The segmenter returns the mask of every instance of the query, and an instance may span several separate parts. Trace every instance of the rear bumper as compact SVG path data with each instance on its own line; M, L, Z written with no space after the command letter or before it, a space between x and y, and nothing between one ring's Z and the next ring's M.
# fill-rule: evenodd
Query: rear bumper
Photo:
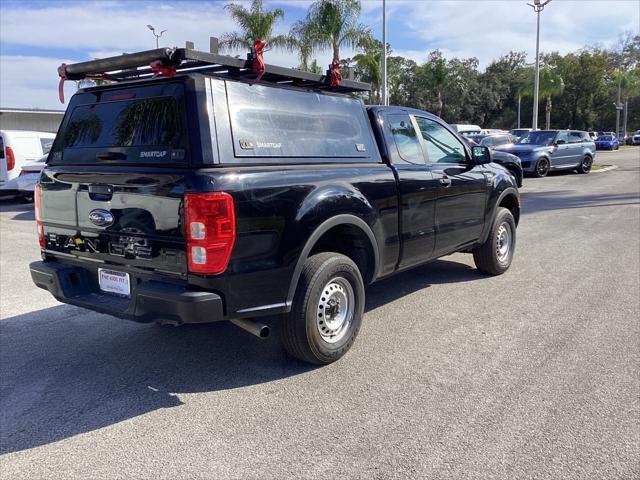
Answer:
M184 286L156 280L145 280L137 282L135 278L131 278L131 297L121 297L101 292L97 286L97 273L91 269L68 265L53 261L30 263L31 278L37 286L49 291L58 301L82 307L99 312L130 320L141 322L149 322L160 321L178 323L201 323L224 320L223 300L220 296L211 292L189 290Z

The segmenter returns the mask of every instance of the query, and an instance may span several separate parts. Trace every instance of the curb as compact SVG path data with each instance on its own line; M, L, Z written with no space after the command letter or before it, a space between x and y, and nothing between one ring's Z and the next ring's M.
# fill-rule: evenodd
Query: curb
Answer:
M614 165L605 165L607 166L603 166L603 168L596 170L591 170L590 173L603 173L617 169L618 169L618 166Z

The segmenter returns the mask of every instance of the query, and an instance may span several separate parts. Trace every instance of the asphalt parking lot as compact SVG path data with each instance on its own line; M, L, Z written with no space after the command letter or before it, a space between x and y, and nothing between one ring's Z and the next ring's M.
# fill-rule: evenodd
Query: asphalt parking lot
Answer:
M278 345L278 319L270 319L276 333L264 342L227 323L176 328L136 324L61 304L31 284L27 263L39 258L32 207L5 201L0 203L1 240L0 403L0 473L3 478L456 478L639 478L640 472L640 149L598 154L597 163L614 164L618 169L589 175L554 174L544 179L525 179L516 257L509 273L496 278L478 274L469 255L457 254L369 287L366 317L356 345L344 359L327 367L314 368L287 358Z

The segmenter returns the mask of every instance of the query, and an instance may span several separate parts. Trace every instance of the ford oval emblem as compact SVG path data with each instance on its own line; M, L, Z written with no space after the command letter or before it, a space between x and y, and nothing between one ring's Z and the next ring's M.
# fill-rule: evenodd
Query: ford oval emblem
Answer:
M90 212L89 217L90 221L97 226L106 227L112 225L114 221L114 217L112 213L106 210L102 209L95 209Z

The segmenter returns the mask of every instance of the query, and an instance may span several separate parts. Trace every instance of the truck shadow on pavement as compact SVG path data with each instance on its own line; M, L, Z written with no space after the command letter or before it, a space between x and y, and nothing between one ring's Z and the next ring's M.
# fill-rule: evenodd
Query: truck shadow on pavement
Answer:
M8 199L0 197L0 212L16 213L16 215L12 217L12 220L29 221L35 221L34 204L32 203L28 203L20 202L14 199Z
M179 327L138 324L66 305L53 307L0 320L0 454L25 450L89 432L158 410L182 405L179 395L184 393L213 392L259 384L310 372L317 368L288 357L280 346L278 317L264 320L273 327L272 336L264 342L226 322ZM368 289L367 311L433 284L477 280L484 278L475 269L460 263L440 260L375 284Z
M544 192L524 192L522 195L522 214L534 213L538 212L556 210L601 207L619 206L630 205L636 205L640 204L640 196L633 193L608 194L576 195L571 191L546 191Z

